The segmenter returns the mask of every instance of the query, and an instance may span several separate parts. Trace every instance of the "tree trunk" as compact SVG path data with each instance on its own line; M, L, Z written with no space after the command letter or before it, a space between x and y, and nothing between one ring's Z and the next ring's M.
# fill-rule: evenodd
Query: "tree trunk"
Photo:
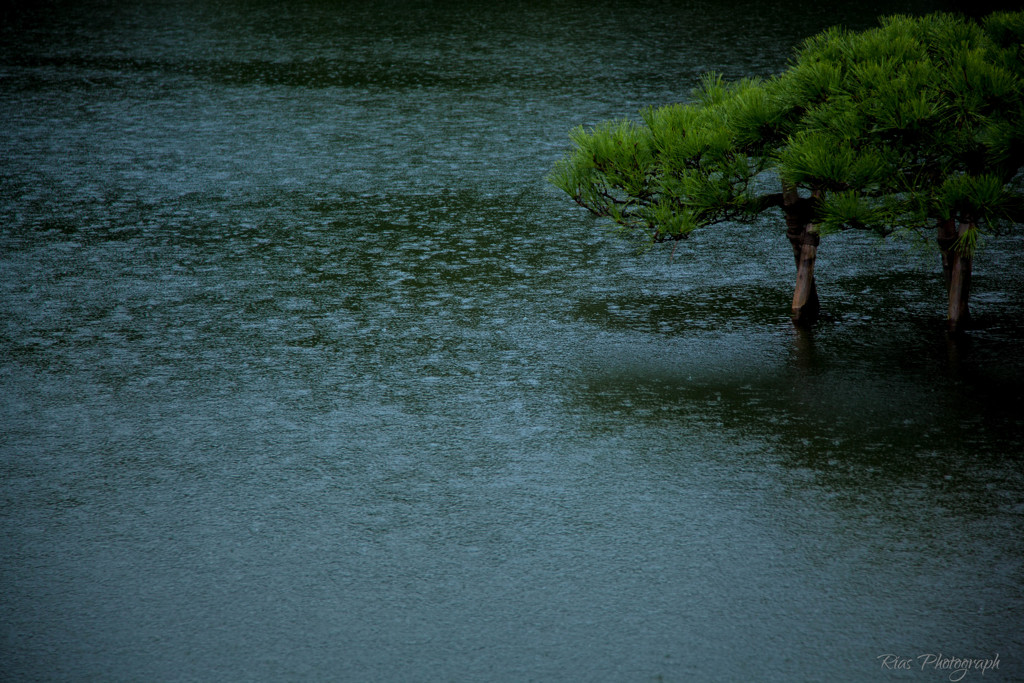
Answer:
M783 204L787 225L787 235L793 249L797 272L797 276L791 310L792 322L798 326L807 326L813 324L819 316L820 308L814 275L814 269L820 237L811 221L812 211L811 200L799 198L795 187L783 186Z
M956 249L950 249L948 253L950 262L949 299L947 322L949 329L954 332L962 330L970 323L969 296L972 267L972 257L963 253ZM957 237L961 236L975 225L971 221L957 225Z
M809 325L816 321L820 312L820 306L816 290L816 285L814 277L814 269L819 238L818 234L805 229L796 239L790 237L793 244L797 267L797 276L791 311L793 322L798 325Z
M948 306L947 325L952 332L961 330L970 323L969 294L972 266L972 258L956 250L956 240L975 225L970 221L958 223L951 218L939 222L937 229L937 241L941 251L944 282L948 295Z
M950 288L952 279L952 250L957 238L956 223L954 219L950 218L938 222L937 228L937 241L941 254L944 282L947 294Z

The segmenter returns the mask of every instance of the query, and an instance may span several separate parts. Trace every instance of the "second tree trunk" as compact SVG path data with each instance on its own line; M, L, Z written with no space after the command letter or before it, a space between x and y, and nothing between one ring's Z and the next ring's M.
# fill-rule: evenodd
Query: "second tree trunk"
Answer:
M970 323L969 298L972 269L972 257L958 248L957 241L975 226L970 221L957 223L952 219L940 222L938 229L938 241L942 254L943 273L948 295L947 325L951 331L960 331Z
M814 323L818 318L820 310L814 275L816 255L820 237L811 221L813 199L803 199L799 197L795 188L783 186L783 204L787 225L787 235L792 246L797 270L797 276L791 310L792 321L795 325L804 326Z

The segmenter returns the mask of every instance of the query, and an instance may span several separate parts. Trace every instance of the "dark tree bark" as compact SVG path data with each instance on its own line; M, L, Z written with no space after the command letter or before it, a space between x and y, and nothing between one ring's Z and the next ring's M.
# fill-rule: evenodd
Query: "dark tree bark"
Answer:
M820 237L814 228L812 199L804 199L800 198L795 187L784 186L782 206L787 224L787 235L792 246L797 270L797 276L791 310L791 316L794 324L801 327L813 324L819 318L820 308L814 275L816 255Z
M972 257L953 249L951 259L951 277L949 291L948 326L951 331L958 331L964 329L971 321L969 306L969 297L972 269ZM958 237L962 235L968 230L974 227L972 223L959 223L957 230Z
M937 241L941 254L944 282L947 294L950 288L952 276L952 252L957 236L955 219L950 218L945 220L939 221L937 228Z
M970 220L958 223L953 219L948 219L939 223L937 239L942 255L943 274L948 296L947 325L951 331L960 331L970 324L969 298L972 269L972 257L960 252L955 246L958 239L975 226Z

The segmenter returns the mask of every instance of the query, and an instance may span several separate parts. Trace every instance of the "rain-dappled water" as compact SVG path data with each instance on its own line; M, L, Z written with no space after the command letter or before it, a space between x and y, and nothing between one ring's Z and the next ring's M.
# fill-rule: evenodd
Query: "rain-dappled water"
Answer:
M929 3L720 3L534 2L512 7L464 2L239 2L54 3L4 14L0 60L0 674L4 680L610 680L946 680L951 671L920 666L920 655L1000 659L982 680L1024 679L1024 284L1019 237L990 239L977 261L972 304L980 326L961 340L947 340L937 253L918 244L844 235L824 239L818 266L819 290L830 317L810 333L797 333L786 318L795 274L781 224L731 226L669 249L641 253L591 220L543 180L574 127L684 98L705 69L735 77L781 70L793 43L835 22L865 28L881 10L931 10ZM886 653L914 660L910 671L884 669Z

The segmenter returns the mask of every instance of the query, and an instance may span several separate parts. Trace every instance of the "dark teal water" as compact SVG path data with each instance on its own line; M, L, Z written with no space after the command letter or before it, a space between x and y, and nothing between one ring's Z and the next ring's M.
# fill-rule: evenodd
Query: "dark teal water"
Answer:
M927 11L929 3L654 3L262 2L50 3L34 10L5 9L0 38L0 678L6 680L343 680L360 681L947 680L950 671L920 668L919 654L999 659L999 668L964 680L1024 679L1024 280L1020 237L990 238L976 264L973 301L980 327L957 342L945 338L938 254L918 244L843 235L824 239L818 269L820 294L832 317L808 335L793 331L787 317L794 273L781 222L729 227L669 251L638 253L545 184L544 175L567 148L569 128L683 99L707 68L735 77L783 69L793 43L835 22L862 29L884 10ZM913 659L912 671L884 670L885 653Z

